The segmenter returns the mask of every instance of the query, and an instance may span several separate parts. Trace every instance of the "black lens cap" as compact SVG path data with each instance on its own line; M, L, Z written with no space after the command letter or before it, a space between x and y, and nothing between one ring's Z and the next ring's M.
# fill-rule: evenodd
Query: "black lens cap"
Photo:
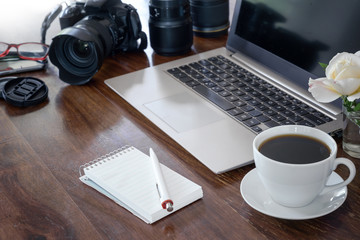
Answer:
M18 77L2 77L4 78L0 78L0 99L3 99L2 92L2 90L5 84L9 81L13 79L15 79Z
M5 83L2 87L1 92L3 98L7 102L13 105L21 107L25 107L29 106L36 105L46 100L48 96L48 88L42 80L36 78L30 77L17 77L19 78L14 78L7 81Z

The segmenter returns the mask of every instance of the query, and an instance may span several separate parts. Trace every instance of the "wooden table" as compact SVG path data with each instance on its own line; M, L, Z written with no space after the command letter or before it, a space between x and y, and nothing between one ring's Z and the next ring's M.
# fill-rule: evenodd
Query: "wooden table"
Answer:
M123 53L107 58L101 69L88 84L81 86L68 85L58 78L57 68L50 64L48 70L21 74L17 76L31 76L41 78L49 86L49 100L37 106L24 108L14 107L0 100L0 239L360 239L360 180L359 173L348 187L348 196L344 204L331 214L311 220L293 221L274 218L256 211L246 204L239 191L240 182L248 171L254 168L253 164L219 175L213 173L104 84L106 79L176 59L180 57L163 57L155 54L150 46L142 53ZM150 226L99 193L80 182L78 170L80 165L127 144L132 145L146 153L151 146L164 164L202 186L204 193L204 198ZM195 37L192 50L189 55L226 45L226 36L210 39ZM9 22L2 25L8 28L7 35L2 34L1 41L13 41L12 36L29 39L38 34L28 35L16 29ZM147 1L141 0L131 4L137 7L142 17L143 29L148 32L147 21ZM33 1L37 6L36 14L45 16L49 8L41 8L41 1ZM17 16L25 25L34 22L26 13ZM338 156L350 157L341 150L341 142L338 138L339 150ZM346 168L339 168L338 173L344 177L348 174ZM7 10L15 9L19 1L13 0ZM360 160L351 158L358 169L360 168Z

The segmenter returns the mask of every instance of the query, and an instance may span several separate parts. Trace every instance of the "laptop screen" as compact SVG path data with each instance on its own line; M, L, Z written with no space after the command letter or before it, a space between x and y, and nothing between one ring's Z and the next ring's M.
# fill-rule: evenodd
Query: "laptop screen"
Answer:
M290 80L298 82L302 87L308 88L308 77L321 77L325 74L318 62L327 63L338 52L349 52L353 53L360 50L360 32L358 26L360 19L360 1L356 0L244 0L238 0L234 14L233 25L228 40L227 47L233 51L239 51L264 65Z

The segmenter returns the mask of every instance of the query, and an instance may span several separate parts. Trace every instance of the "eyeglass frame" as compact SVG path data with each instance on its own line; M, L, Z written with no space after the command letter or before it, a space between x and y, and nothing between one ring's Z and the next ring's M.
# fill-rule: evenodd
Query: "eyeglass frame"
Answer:
M10 49L14 47L16 50L17 54L20 59L29 60L39 61L43 61L47 58L49 51L49 45L43 43L35 42L26 42L18 44L11 44L3 42L0 42L0 44L5 44L8 46L6 50L1 54L0 53L0 58L7 56L10 53ZM41 45L44 47L46 47L46 52L43 57L29 57L23 56L20 54L19 53L19 47L25 44L34 44Z

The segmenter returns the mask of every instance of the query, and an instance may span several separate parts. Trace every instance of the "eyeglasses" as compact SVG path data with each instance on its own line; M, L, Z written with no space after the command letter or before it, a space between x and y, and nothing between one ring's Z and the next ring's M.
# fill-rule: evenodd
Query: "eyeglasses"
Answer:
M12 48L16 48L18 57L22 59L29 60L41 61L45 60L48 54L49 48L49 46L45 44L40 43L32 42L17 44L10 44L2 42L0 42L0 58L6 56L10 53L10 49Z

